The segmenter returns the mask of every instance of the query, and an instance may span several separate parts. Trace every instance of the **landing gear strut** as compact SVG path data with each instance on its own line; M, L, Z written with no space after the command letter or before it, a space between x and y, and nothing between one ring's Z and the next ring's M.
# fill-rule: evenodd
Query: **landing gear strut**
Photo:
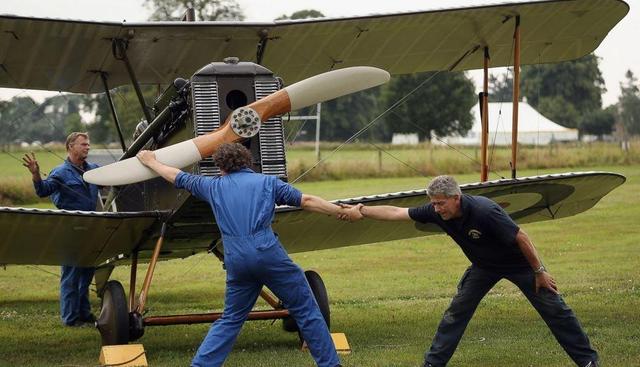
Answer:
M213 322L222 317L222 313L197 314L143 317L145 305L151 282L166 230L166 224L163 224L160 236L155 247L137 304L135 300L135 286L137 263L137 253L132 258L130 292L129 296L130 300L129 305L122 286L118 281L111 280L105 285L102 300L102 309L97 323L102 339L102 345L115 345L124 344L139 339L144 333L145 326L152 326L203 323ZM298 331L298 326L287 310L282 308L281 302L263 289L260 295L268 304L272 306L274 310L254 311L249 313L248 320L260 320L283 319L283 328L287 331L294 332ZM328 328L330 324L330 314L328 297L326 288L320 276L314 271L306 271L305 275ZM223 261L222 254L214 249L214 253Z

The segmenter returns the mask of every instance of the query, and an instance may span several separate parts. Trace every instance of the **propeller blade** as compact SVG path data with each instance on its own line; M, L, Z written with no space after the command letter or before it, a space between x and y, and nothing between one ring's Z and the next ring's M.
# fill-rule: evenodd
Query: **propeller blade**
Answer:
M261 123L272 117L386 83L390 78L389 72L373 67L360 66L335 70L314 76L291 85L255 102L235 110L229 115L221 128L211 133L177 144L156 150L156 158L161 162L172 167L183 168L199 161L203 158L210 156L223 144L249 138L258 133ZM137 158L133 157L86 172L83 177L87 182L104 186L113 186L129 184L150 179L158 176L155 172L139 162Z
M384 84L390 80L390 74L386 71L378 68L365 66L359 66L335 70L314 76L301 81L284 88L288 93L291 103L291 110L295 110L353 93Z
M133 157L88 171L83 174L83 179L87 182L103 186L115 186L138 182L150 179L158 176L155 172L141 163L136 157ZM159 149L155 151L156 157L159 161L169 166L183 168L202 159L197 148L192 139L183 142Z

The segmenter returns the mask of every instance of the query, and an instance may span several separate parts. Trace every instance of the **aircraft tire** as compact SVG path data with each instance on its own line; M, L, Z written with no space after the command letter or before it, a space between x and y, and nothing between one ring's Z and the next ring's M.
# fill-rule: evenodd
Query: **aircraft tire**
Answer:
M283 329L287 332L296 332L298 331L298 327L296 322L293 317L289 316L288 316L282 319L282 325Z
M114 345L127 344L129 341L129 316L125 293L121 283L112 279L106 284L102 299L102 305L100 315L96 323L102 339L102 345Z
M330 329L330 313L328 293L320 275L316 271L309 270L305 272L305 276L313 293L328 328ZM283 319L283 329L288 332L295 332L299 331L298 327L293 317L290 316Z

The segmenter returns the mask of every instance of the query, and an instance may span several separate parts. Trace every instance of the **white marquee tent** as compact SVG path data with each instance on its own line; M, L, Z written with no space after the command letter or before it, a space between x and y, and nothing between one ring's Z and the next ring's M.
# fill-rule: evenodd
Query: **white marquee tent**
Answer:
M525 102L519 102L518 142L522 144L539 145L546 145L554 141L577 141L579 138L577 129L572 129L561 126L546 118ZM493 102L489 104L489 145L511 145L512 125L512 102ZM477 103L472 109L474 117L474 124L470 131L464 136L449 136L441 138L432 138L432 143L436 144L469 145L480 145L481 133L481 119Z

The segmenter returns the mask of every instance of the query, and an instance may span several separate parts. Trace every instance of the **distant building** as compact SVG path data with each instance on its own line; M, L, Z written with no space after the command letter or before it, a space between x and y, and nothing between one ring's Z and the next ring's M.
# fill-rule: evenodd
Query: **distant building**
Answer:
M396 145L417 145L419 142L419 138L418 133L405 133L407 134L399 133L394 133L392 137L392 139L391 144Z
M518 118L518 140L519 144L538 145L547 145L552 142L567 141L579 141L578 130L564 127L546 118L525 102L520 102ZM512 133L512 102L493 102L488 104L489 116L489 145L505 146L511 145ZM432 138L432 143L437 144L466 145L480 145L482 128L479 108L477 104L471 109L474 116L474 123L470 131L465 136L451 136Z

